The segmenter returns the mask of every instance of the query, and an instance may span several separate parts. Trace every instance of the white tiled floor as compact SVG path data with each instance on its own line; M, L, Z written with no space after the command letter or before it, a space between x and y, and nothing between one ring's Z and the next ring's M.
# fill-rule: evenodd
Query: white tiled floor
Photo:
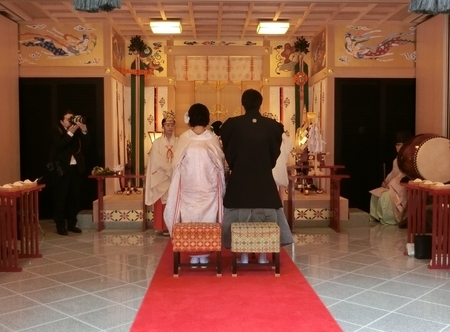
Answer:
M152 230L143 233L138 230L105 230L99 233L94 230L86 230L80 235L71 233L66 237L56 235L53 222L41 221L46 236L41 235L41 251L44 258L19 260L24 271L17 273L0 273L0 331L63 331L128 331L135 316L168 239L162 236L155 236ZM427 331L450 331L450 270L431 270L427 268L427 261L405 256L406 231L393 226L383 226L377 223L364 223L364 226L343 226L341 234L336 233L327 228L297 228L295 236L296 244L286 248L302 272L323 300L344 331ZM293 325L292 331L297 331Z

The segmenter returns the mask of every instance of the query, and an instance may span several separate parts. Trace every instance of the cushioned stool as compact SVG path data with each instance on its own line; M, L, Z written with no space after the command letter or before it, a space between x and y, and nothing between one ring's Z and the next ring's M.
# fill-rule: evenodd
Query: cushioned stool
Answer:
M237 265L244 266L263 266L267 265L275 267L275 276L280 276L280 259L279 255L280 249L280 229L276 222L233 222L231 225L231 241L232 263L232 275L237 277ZM261 264L253 264L249 263L245 264L236 262L236 253L272 253L272 262Z
M222 276L221 267L222 232L221 224L217 223L197 222L193 223L179 223L174 225L172 232L173 258L173 273L174 277L178 277L179 273L179 267L186 266L192 267L191 263L181 263L180 256L181 252L192 254L198 252L217 252L217 258L215 263L198 264L198 266L216 266L217 276Z

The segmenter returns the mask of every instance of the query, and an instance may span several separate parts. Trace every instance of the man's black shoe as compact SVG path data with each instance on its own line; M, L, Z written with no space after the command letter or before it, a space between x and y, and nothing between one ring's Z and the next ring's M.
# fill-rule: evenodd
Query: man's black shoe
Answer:
M78 233L82 233L82 230L79 228L75 226L68 229L69 232Z
M67 230L63 229L65 230L57 230L57 234L65 236L69 235L68 234Z

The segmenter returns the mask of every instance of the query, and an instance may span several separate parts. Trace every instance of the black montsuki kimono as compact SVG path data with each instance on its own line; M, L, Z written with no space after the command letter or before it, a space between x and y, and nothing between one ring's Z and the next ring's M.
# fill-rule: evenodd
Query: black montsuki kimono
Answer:
M243 115L227 119L221 127L221 138L226 159L231 171L226 190L224 201L224 208L241 208L252 209L256 208L279 209L282 205L272 173L279 155L282 139L283 125L272 119L262 116L257 110Z

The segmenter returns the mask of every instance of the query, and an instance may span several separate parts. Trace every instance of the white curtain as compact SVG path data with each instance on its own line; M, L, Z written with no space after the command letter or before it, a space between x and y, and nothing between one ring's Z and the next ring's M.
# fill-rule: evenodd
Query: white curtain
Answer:
M293 146L295 146L295 86L272 86L269 93L270 107L270 113L264 113L263 115L274 119L278 121L284 125L284 128ZM294 160L292 155L289 160L288 164L294 164Z
M262 66L263 62L261 56L180 56L176 56L174 63L174 68L176 80L201 81L209 80L210 81L260 81L262 76Z
M165 115L169 111L167 107L168 93L168 87L164 86L159 87L153 86L146 86L145 89L144 124L144 131L141 135L143 143L144 155L144 164L146 168L148 161L148 153L151 147L151 143L150 138L148 132L162 132L162 127L161 122Z
M129 120L131 114L129 97L130 89L125 87L123 84L112 78L112 96L113 100L112 104L113 110L113 130L114 134L113 138L113 142L114 165L105 165L111 168L112 167L120 166L124 167L126 162L126 151L127 139L130 139L131 132L131 128ZM120 190L120 186L118 181L114 181L114 191Z

